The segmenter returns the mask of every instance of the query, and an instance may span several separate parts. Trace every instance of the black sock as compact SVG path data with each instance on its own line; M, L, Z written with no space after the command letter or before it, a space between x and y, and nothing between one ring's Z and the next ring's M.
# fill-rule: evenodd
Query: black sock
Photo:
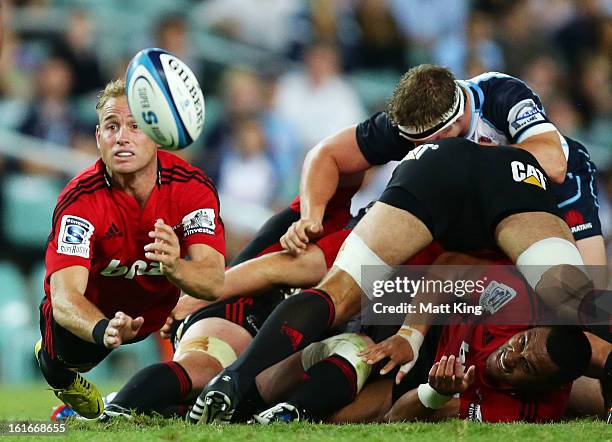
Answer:
M292 296L280 303L264 323L261 329L252 342L234 363L228 367L228 371L233 371L238 373L239 388L243 395L247 392L256 376L262 371L315 341L331 326L335 317L335 310L333 302L326 292L316 289L309 289Z
M149 366L137 372L117 394L112 403L139 413L150 414L154 412L161 413L169 406L173 404L180 404L185 396L191 391L192 383L188 374L182 366L176 362L159 363Z
M58 389L67 387L73 383L77 375L75 372L69 369L59 361L51 359L46 350L42 349L40 353L40 368L48 384L53 388Z
M306 412L307 417L316 420L323 420L354 400L357 393L357 377L355 369L349 361L339 355L334 355L322 360L311 367L307 372L308 378L287 401L289 403Z

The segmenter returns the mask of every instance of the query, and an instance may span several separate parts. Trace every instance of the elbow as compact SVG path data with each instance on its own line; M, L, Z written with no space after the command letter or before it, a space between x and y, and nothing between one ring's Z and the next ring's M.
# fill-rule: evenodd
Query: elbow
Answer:
M548 175L552 182L559 184L563 183L565 179L567 170L567 163L564 157L552 162L552 167L549 167L549 170L547 170Z

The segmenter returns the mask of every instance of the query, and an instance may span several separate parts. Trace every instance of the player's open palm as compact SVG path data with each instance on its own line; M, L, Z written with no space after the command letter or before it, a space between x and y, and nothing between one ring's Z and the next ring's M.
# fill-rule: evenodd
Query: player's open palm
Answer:
M399 365L405 365L414 360L414 353L411 344L404 338L396 334L377 344L371 345L358 355L369 364L374 364L386 358L390 358L387 364L380 370L380 374L385 375ZM408 370L404 371L399 371L396 377L396 383L399 383Z
M320 238L323 234L323 225L318 221L307 219L300 219L292 224L284 235L281 237L280 242L281 246L286 250L294 254L298 254L306 249L310 240Z
M451 396L455 394L464 392L475 381L475 366L473 365L466 370L462 366L461 361L452 354L450 357L442 356L441 360L435 363L430 370L428 379L429 385L439 393L447 396Z
M144 321L143 317L132 318L124 313L119 311L115 315L109 322L104 335L104 345L108 348L112 349L117 348L124 343L129 341L136 337Z
M149 259L160 263L160 271L165 275L172 275L176 270L180 261L180 245L179 240L172 227L164 223L163 219L158 219L154 226L154 230L149 233L149 237L154 239L154 242L148 244L144 247L145 251L145 256Z

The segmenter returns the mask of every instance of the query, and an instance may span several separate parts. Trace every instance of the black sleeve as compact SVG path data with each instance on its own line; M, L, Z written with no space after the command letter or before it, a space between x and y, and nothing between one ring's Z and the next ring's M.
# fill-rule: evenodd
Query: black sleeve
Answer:
M380 165L385 164L391 161L400 161L410 150L414 148L414 144L400 135L399 131L392 123L386 113L382 112L378 112L358 125L356 131L357 142L362 153L368 162L372 165Z
M487 81L489 90L483 106L483 116L493 124L498 130L502 131L511 143L515 143L528 131L539 125L546 125L551 131L554 127L546 115L540 98L522 81L512 77L504 77L500 78L493 78Z

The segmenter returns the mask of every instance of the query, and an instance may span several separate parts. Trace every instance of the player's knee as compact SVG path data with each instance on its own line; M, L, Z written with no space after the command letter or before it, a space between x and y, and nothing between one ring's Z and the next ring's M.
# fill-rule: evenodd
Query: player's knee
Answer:
M181 340L175 352L174 360L178 361L191 355L199 355L204 354L218 362L221 367L225 368L233 363L237 358L237 354L232 346L222 339L212 336L199 336Z
M516 262L516 266L523 275L532 288L537 289L539 285L545 281L549 284L554 281L563 282L567 282L572 281L577 278L583 280L588 277L583 270L584 264L580 253L575 245L571 242L561 238L555 237L551 237L535 242L519 255ZM583 276L578 276L580 272Z
M353 333L344 333L310 345L303 350L301 355L303 369L306 371L320 361L333 355L341 356L355 369L357 382L357 392L361 391L362 388L370 374L372 366L364 361L357 355L362 351L372 342L371 339L365 336Z

